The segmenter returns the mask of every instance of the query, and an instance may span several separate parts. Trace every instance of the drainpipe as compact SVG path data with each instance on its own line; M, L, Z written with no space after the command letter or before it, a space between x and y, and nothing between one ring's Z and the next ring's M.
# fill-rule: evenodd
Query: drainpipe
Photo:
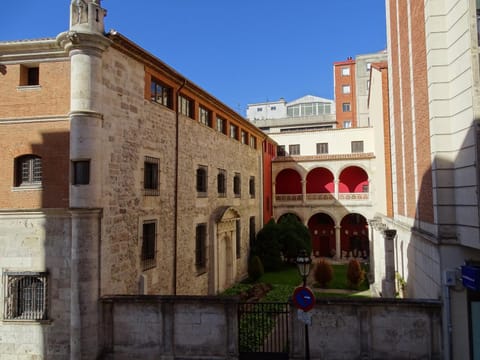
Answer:
M174 200L174 235L173 264L173 277L172 281L173 295L177 295L177 262L178 230L178 187L179 165L179 94L188 81L185 78L182 84L175 93L176 109L175 108L176 113L175 136L176 136L175 147L175 151L176 161L175 168L174 193L175 191Z

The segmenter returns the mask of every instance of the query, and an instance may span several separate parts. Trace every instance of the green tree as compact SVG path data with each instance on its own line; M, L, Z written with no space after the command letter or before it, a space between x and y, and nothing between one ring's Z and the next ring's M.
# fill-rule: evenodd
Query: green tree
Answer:
M275 271L281 268L282 263L279 239L280 233L280 229L272 218L258 233L252 248L251 256L258 256L262 263L265 271Z
M306 226L298 220L296 216L292 214L283 215L278 224L279 232L279 239L280 249L287 260L291 261L295 259L301 249L305 249L309 255L312 249L310 232Z

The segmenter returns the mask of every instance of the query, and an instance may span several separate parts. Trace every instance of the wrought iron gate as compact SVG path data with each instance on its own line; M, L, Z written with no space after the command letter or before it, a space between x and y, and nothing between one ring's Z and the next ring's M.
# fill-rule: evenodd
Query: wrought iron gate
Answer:
M289 318L290 308L288 303L241 303L238 308L239 342L240 360L245 359L251 360L260 359L265 360L288 359L289 349Z

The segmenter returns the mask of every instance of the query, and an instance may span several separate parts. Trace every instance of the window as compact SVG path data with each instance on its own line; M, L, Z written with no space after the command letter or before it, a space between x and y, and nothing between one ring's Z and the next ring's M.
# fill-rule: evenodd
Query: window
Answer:
M206 166L201 166L197 169L196 176L196 188L199 196L206 196L207 191L207 187L208 169Z
M158 175L159 171L159 159L152 157L145 157L144 166L144 195L159 195L159 179Z
M350 68L348 67L343 67L341 70L342 77L343 76L349 76L350 74Z
M349 112L351 111L350 104L351 103L343 103L342 106L342 111L345 112Z
M142 236L142 246L141 257L142 269L145 270L152 268L156 266L156 260L155 262L156 254L156 221L149 221L143 223Z
M351 152L354 153L362 153L364 150L364 142L362 141L352 141L351 144Z
M235 139L239 140L238 139L238 127L236 125L230 124L230 138Z
M276 110L276 106L271 106L270 109L271 111L275 111Z
M317 142L316 147L317 154L328 154L328 143L318 143Z
M35 86L39 85L39 66L26 66L22 65L20 69L20 86Z
M255 198L255 177L253 176L251 176L249 180L249 193L251 198Z
M300 144L291 144L293 145L289 145L289 155L300 155Z
M181 95L178 96L179 107L178 111L182 114L189 117L193 119L194 117L194 102L191 100Z
M225 197L226 195L226 171L222 169L220 169L218 170L217 179L217 186L218 196L221 197Z
M342 85L342 93L345 94L350 94L350 85Z
M263 108L259 107L257 108L257 112L262 112L263 110Z
M217 131L222 133L225 134L226 134L226 122L223 118L217 117L216 121L216 125Z
M241 178L239 173L235 173L233 180L233 188L235 197L240 197L241 195Z
M204 271L206 267L206 251L207 229L207 225L204 223L196 225L195 249L195 264L198 270Z
M5 320L47 320L47 288L48 272L5 272L5 278L6 284L5 288L4 317Z
M15 159L15 180L14 182L17 187L21 186L25 186L40 185L42 181L42 161L40 157L33 155L25 155L19 157Z
M90 160L74 160L76 161L72 161L72 184L75 185L88 185L90 182Z
M248 141L248 136L247 132L246 132L242 130L241 131L241 140L242 144L248 144L247 139Z
M255 137L254 136L250 136L249 139L250 147L254 148L255 150L257 147L257 142Z
M252 247L255 241L256 233L255 217L253 215L249 220L249 239L250 247Z
M211 111L205 108L200 106L199 109L199 117L200 123L201 123L207 126L211 127Z
M350 128L352 127L352 123L351 120L347 120L343 122L343 128Z
M285 156L286 154L286 152L285 145L279 145L277 148L277 156Z
M241 224L240 219L237 219L236 222L236 257L238 260L241 256Z
M172 88L167 86L163 84L158 80L152 77L151 82L151 99L152 101L163 105L170 108L172 107L171 101L172 93Z
M369 71L371 70L371 63L369 62L367 63L366 64L366 70Z

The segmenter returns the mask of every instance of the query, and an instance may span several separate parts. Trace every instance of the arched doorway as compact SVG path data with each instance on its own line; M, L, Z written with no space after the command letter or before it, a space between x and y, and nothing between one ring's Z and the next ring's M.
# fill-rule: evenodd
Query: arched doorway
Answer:
M308 222L308 227L311 234L312 242L312 247L314 256L319 257L331 257L335 256L336 243L335 238L335 226L334 221L329 215L322 213L317 213L310 218Z
M368 224L366 218L360 214L356 213L352 213L347 215L341 220L341 257L357 257L368 258L369 254Z

